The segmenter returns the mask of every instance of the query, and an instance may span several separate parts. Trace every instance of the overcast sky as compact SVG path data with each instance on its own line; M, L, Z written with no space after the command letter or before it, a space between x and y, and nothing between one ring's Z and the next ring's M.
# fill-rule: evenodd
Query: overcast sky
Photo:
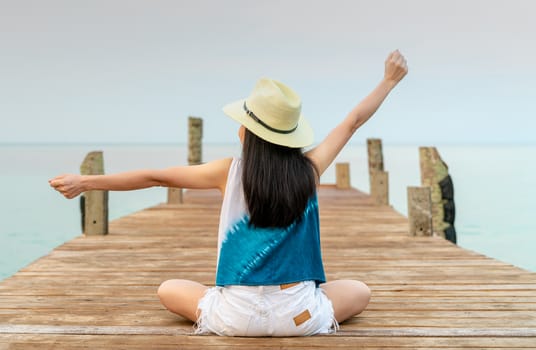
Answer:
M304 114L310 119L319 141L363 97L378 83L382 76L384 59L391 50L399 48L409 61L410 73L391 95L374 118L359 131L353 141L358 143L369 137L381 137L385 143L426 144L536 144L536 1L504 0L420 0L320 1L304 0L268 1L234 0L149 1L129 0L54 1L0 0L0 143L185 143L187 116L192 115L204 117L204 142L232 142L236 140L237 125L220 111L226 103L248 96L257 78L265 76L281 80L295 89L302 97Z

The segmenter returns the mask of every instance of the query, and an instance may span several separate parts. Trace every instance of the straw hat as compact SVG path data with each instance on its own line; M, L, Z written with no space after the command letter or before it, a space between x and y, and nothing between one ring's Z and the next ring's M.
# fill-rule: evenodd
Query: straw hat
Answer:
M224 113L230 117L236 120L260 138L272 143L289 147L298 148L310 145L313 141L313 131L310 125L307 121L301 114L301 99L291 88L280 82L275 80L265 78L261 78L256 84L252 92L247 99L243 99L227 105L223 109Z

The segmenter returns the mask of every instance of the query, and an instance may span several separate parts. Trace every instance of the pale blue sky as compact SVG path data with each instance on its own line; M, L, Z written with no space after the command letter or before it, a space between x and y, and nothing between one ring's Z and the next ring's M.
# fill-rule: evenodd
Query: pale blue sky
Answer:
M384 58L393 49L399 48L408 58L410 73L371 121L361 129L353 141L358 143L369 137L381 137L387 143L428 144L517 144L536 143L536 1L417 0L323 1L300 0L272 1L231 0L149 1L130 0L54 1L0 0L0 143L166 143L186 142L186 116L197 115L205 119L204 142L231 142L236 140L237 125L220 111L224 104L248 95L258 77L267 76L281 80L294 88L302 97L304 114L311 120L318 141L363 97L375 86L382 76Z

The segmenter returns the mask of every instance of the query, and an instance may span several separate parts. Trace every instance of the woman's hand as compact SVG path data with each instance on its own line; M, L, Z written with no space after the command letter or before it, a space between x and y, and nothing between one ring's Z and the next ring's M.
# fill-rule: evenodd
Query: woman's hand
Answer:
M408 72L407 62L403 55L398 51L400 50L395 50L389 54L385 62L385 67L384 80L394 87L399 81L403 79Z
M82 180L82 176L73 174L64 174L66 175L61 175L49 180L49 185L62 194L65 198L70 199L74 198L87 189L83 189Z

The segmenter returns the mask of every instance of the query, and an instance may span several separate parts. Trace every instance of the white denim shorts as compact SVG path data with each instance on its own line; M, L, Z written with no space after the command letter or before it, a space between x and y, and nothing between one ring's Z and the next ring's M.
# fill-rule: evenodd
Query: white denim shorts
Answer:
M337 330L338 326L334 316L332 304L321 288L316 287L314 280L278 286L237 286L215 287L210 288L199 302L198 307L199 318L195 326L195 334L213 333L224 336L305 336L309 335L331 333Z

